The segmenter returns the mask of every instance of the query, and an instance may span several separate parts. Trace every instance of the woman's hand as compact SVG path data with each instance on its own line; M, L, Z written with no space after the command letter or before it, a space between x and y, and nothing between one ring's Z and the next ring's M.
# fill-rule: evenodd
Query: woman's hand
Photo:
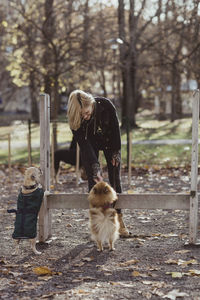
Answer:
M103 181L103 176L102 178L101 173L99 170L97 174L95 178L94 176L94 181L97 183L101 181Z
M100 181L103 181L103 177L101 175L101 171L99 163L96 163L92 165L93 177L93 178L96 183Z
M112 155L112 160L111 161L113 166L117 166L116 167L120 164L121 160L121 155L120 151L116 152Z

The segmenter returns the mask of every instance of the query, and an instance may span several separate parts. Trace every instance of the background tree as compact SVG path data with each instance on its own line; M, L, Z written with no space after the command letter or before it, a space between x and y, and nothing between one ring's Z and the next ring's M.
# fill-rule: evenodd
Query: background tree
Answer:
M2 57L6 56L5 67L9 71L14 85L21 86L29 86L31 91L33 118L38 120L37 103L38 93L46 91L51 95L51 119L57 120L60 106L60 96L64 91L68 96L74 88L81 88L96 94L100 94L113 98L117 95L121 95L121 112L122 128L136 127L136 112L142 101L142 95L146 96L145 104L149 105L156 91L160 90L160 96L165 104L165 92L168 85L172 87L171 99L172 109L171 120L181 116L181 97L180 90L183 77L196 78L199 83L199 67L196 62L199 57L199 1L195 0L173 1L157 0L153 1L145 0L138 1L132 0L118 0L118 8L105 1L79 0L39 0L34 2L30 0L23 1L12 0L8 2L9 10L9 15L2 42Z

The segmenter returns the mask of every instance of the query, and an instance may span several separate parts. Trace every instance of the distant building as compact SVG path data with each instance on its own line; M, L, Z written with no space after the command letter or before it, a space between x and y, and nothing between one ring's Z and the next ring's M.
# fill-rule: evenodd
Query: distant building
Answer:
M5 123L7 124L11 122L9 121L16 120L24 120L31 119L31 103L30 92L29 87L21 87L21 88L11 86L13 87L7 87L0 91L0 119L1 123Z
M193 91L198 88L197 82L196 80L190 79L190 80L182 82L180 90L181 94L182 104L182 113L183 115L187 115L192 113L192 105L191 96ZM171 113L171 100L172 86L168 85L164 94L162 102L160 101L159 96L159 91L157 91L155 97L154 101L154 105L155 113L158 114L170 115Z

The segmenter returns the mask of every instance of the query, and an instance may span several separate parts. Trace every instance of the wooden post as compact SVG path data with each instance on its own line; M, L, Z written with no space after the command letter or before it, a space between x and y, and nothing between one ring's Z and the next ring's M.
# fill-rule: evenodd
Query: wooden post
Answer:
M51 159L52 165L51 172L52 182L54 185L55 181L55 175L54 164L55 166L54 155L55 150L54 147L54 139L53 128L53 124L52 122L52 126L51 141Z
M8 137L8 164L9 172L9 176L11 176L11 135L9 132Z
M42 184L45 191L49 191L50 189L50 133L50 100L49 95L45 94L40 95L42 96L40 102L40 167L43 173L42 178ZM39 241L41 242L45 242L51 234L51 217L49 209L47 207L47 198L45 195L43 201L40 211L39 216Z
M77 142L76 155L76 186L78 186L80 173L79 171L80 167L80 148Z
M28 132L27 136L28 150L28 166L30 167L32 163L31 160L31 146L30 137L30 133Z
M129 151L128 166L128 184L130 188L131 182L131 169L132 153L132 134L130 130L129 135Z
M28 163L29 167L31 166L32 162L31 151L32 153L31 148L31 121L29 118L28 123L28 133L27 137L28 147Z
M198 138L199 116L199 90L194 91L193 100L193 104L192 125L192 149L191 170L191 184L190 203L190 207L189 228L189 243L194 244L196 243L197 236L198 218L198 193L197 189L198 179Z

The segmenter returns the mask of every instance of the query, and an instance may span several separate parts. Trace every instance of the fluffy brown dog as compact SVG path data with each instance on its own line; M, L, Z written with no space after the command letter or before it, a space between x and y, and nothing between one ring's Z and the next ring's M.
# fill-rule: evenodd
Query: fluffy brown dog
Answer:
M117 194L111 186L105 182L101 181L96 184L92 189L89 194L88 198L90 207L89 214L91 237L97 244L98 251L103 251L103 245L107 242L109 246L109 250L114 250L114 244L119 236L119 223L117 213L113 207L113 203L117 200Z

